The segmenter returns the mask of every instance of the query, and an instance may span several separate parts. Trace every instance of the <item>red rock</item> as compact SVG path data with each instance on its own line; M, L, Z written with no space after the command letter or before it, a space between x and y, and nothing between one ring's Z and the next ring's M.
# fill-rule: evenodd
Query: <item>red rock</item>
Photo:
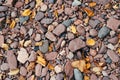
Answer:
M120 20L114 19L115 18L110 18L107 22L107 27L115 31L117 30L120 24Z
M85 30L84 27L80 26L76 26L78 27L76 28L78 33L81 35L84 35L85 34Z
M16 8L19 8L23 6L23 2L18 1L15 5Z
M54 34L53 33L48 31L45 35L45 38L46 36L49 40L53 41L56 41L57 40Z
M20 67L20 73L22 76L26 76L27 72L27 69L24 67Z
M48 69L47 67L46 67L42 69L41 77L42 77L46 76Z
M97 76L94 74L93 74L90 76L90 80L98 80Z
M57 57L58 53L56 52L53 52L45 54L45 58L48 60L55 60Z
M78 38L75 39L71 41L70 42L68 48L73 52L86 46L85 42Z
M42 67L40 64L37 64L35 67L35 74L36 76L40 76L41 75Z
M119 41L118 37L115 37L111 38L107 41L109 42L113 44L114 44L118 43L118 39Z

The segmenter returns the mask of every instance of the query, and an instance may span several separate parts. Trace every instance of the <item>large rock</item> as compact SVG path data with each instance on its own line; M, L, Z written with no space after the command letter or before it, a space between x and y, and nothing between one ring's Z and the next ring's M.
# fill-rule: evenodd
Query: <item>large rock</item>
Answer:
M71 41L70 42L68 48L73 52L86 46L85 42L78 38L75 39Z

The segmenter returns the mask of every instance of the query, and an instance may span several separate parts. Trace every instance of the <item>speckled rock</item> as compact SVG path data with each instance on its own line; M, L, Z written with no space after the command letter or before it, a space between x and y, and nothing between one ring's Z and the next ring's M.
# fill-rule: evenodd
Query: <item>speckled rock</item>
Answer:
M48 45L49 47L48 40L42 40L43 44L42 46L39 46L39 50L43 53L46 53L48 50Z

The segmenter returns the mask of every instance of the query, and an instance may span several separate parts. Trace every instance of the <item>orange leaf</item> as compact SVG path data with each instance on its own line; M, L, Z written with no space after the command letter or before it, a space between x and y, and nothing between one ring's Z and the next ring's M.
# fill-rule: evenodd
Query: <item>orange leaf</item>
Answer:
M89 6L92 7L96 6L96 2L91 2L90 1Z
M37 61L35 61L43 66L46 66L47 63L43 57L39 56L37 56Z
M23 11L22 16L29 16L30 15L32 11L29 9L27 9Z
M82 9L86 12L89 17L90 17L94 16L94 12L88 8L84 8Z
M10 25L10 27L12 30L15 26L16 23L13 19Z
M90 46L94 46L95 44L95 40L93 39L87 39L86 44Z

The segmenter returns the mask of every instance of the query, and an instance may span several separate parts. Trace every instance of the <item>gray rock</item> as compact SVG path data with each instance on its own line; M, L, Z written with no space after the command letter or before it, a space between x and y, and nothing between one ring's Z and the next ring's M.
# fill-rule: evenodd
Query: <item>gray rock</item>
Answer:
M103 38L109 34L110 30L110 29L106 27L103 27L99 30L98 35L99 38Z
M25 16L27 17L20 17L19 20L20 24L22 24L29 19L29 16Z
M72 6L77 6L81 5L81 0L80 1L78 0L74 0L72 4Z
M8 63L3 63L0 68L0 69L4 71L9 69L9 67Z
M43 18L41 21L42 24L51 24L53 21L53 19L47 18Z
M15 18L17 16L17 12L16 11L12 11L14 12L11 12L11 17Z
M8 7L6 6L0 6L0 12L5 11L9 10L8 9Z
M101 22L98 20L90 20L89 23L90 26L94 28Z
M62 24L67 27L68 27L72 24L72 20L70 19L63 21Z
M68 48L73 52L86 46L85 42L78 38L75 39L71 41L70 42Z
M48 0L50 4L51 3L54 4L55 2L55 0Z
M42 12L38 12L35 17L35 21L36 19L37 21L42 19L44 17L44 13Z
M109 64L113 62L112 61L108 56L105 61L105 62Z
M5 17L5 15L2 11L0 14L0 18Z
M64 79L64 75L61 73L60 73L56 75L56 80L63 80Z
M39 50L43 53L46 53L48 51L48 47L49 45L48 40L43 40L42 43L43 41L43 45L41 46L39 46Z
M119 58L119 57L115 52L111 50L107 50L107 54L113 62L118 62Z
M20 66L20 73L22 76L26 76L27 74L27 69L26 68L22 66L21 68Z
M77 69L74 69L74 74L75 80L85 80L83 78L83 74Z
M110 80L110 78L108 77L103 77L102 80Z

